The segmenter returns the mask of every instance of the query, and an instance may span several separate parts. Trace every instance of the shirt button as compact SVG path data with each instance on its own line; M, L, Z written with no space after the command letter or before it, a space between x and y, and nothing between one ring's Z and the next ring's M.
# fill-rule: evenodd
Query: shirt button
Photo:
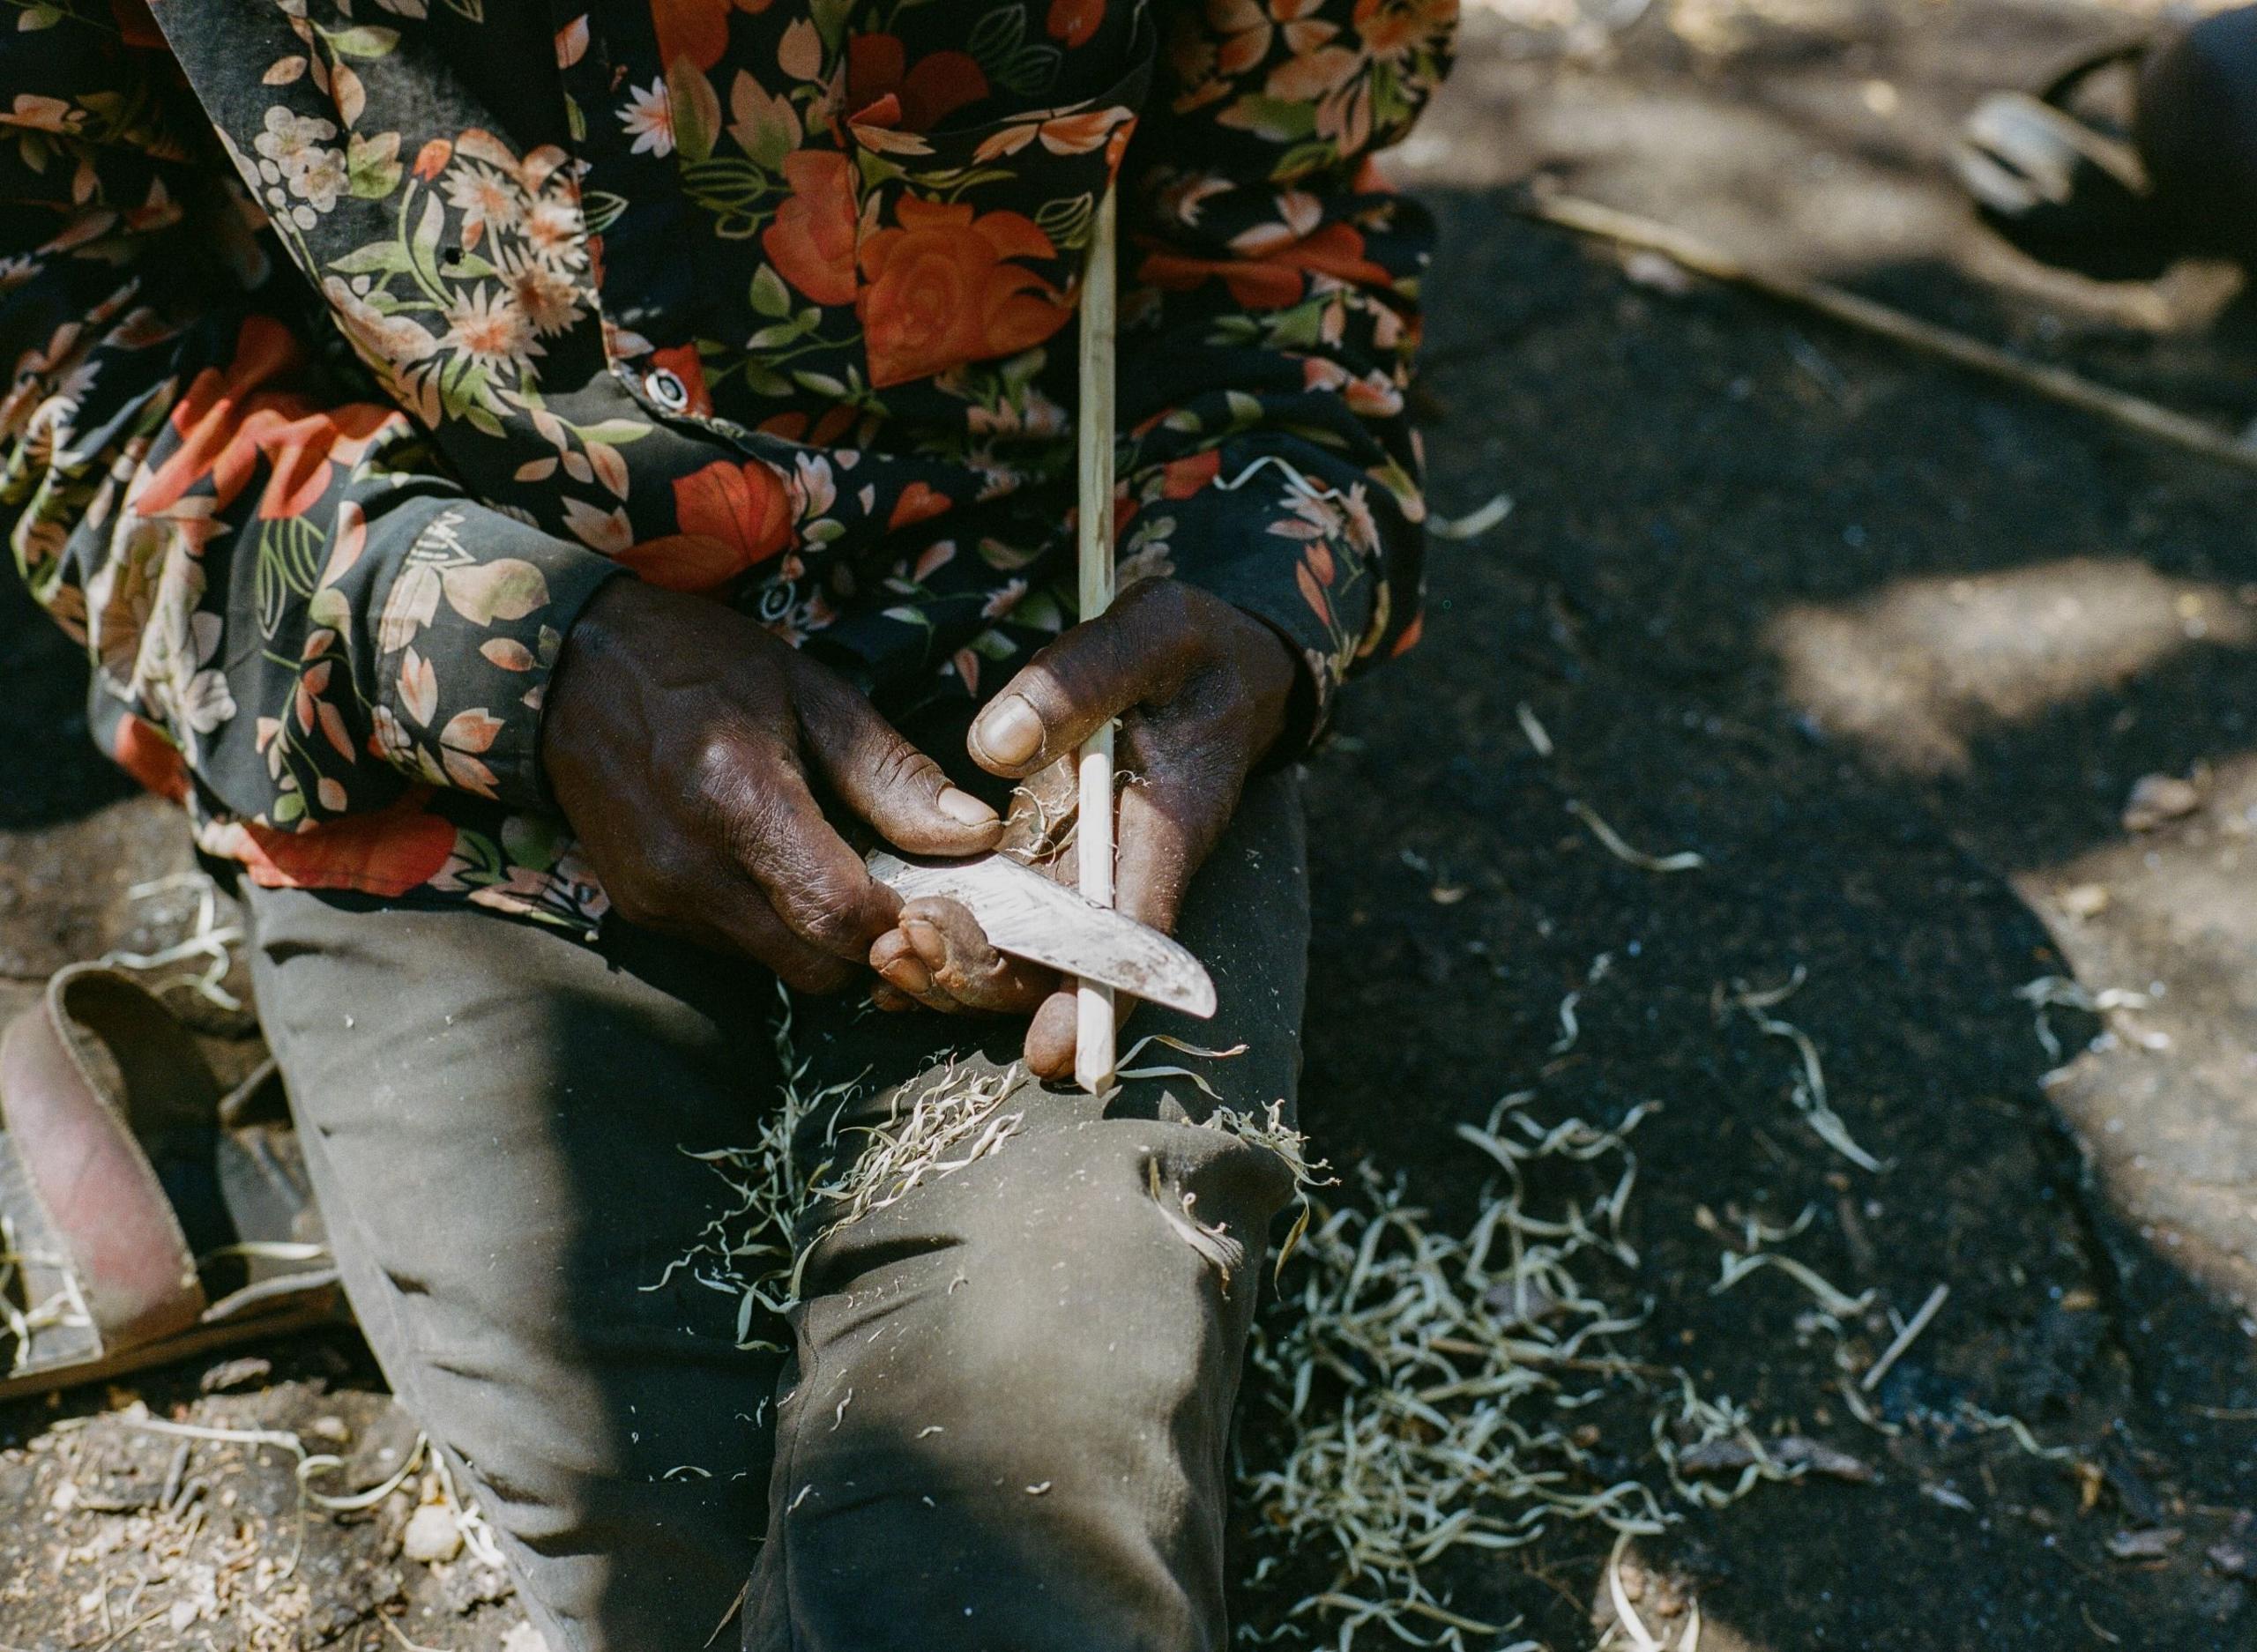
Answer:
M674 413L685 413L690 406L689 391L682 380L672 370L661 368L652 370L644 380L644 387L650 398L664 411Z

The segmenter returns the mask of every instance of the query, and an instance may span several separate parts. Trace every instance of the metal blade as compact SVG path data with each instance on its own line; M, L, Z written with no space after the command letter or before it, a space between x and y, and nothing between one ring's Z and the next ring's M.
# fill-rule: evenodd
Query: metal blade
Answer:
M1208 971L1195 956L1173 940L1113 910L1099 906L1017 861L994 853L962 860L908 860L883 850L866 858L872 876L907 899L939 896L957 900L971 912L994 948L1205 1019L1217 1007L1215 988Z

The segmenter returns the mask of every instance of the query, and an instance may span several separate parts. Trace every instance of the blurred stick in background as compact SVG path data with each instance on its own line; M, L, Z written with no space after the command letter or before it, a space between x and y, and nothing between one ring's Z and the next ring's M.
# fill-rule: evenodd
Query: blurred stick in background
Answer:
M2217 427L2137 396L2094 383L2067 368L2034 361L1843 288L1780 272L1758 268L1671 226L1569 195L1530 190L1519 197L1515 209L1525 217L1622 245L1659 253L1688 271L1821 314L1832 320L2023 389L2198 454L2245 468L2257 469L2257 445Z

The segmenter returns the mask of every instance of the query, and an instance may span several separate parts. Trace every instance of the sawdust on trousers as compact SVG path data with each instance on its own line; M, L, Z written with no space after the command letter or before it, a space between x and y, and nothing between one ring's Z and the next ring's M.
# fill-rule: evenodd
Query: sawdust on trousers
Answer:
M1343 1188L1276 1107L1249 1114L1213 1103L1204 1122L1278 1154L1296 1179L1300 1204L1255 1335L1238 1449L1239 1489L1251 1523L1241 1637L1422 1645L1501 1647L1512 1626L1454 1610L1435 1579L1436 1564L1453 1552L1516 1549L1561 1521L1590 1522L1625 1536L1658 1533L1689 1503L1726 1501L1798 1471L1774 1460L1739 1406L1700 1395L1687 1374L1617 1356L1612 1340L1640 1326L1644 1308L1621 1306L1593 1276L1636 1268L1622 1223L1638 1174L1630 1137L1651 1108L1638 1106L1616 1126L1538 1121L1527 1091L1501 1100L1483 1127L1460 1126L1459 1135L1500 1172L1464 1232L1438 1227L1403 1185L1367 1170ZM894 1096L884 1120L846 1144L835 1126L855 1086L810 1087L786 1000L775 1026L784 1091L747 1144L697 1155L723 1181L727 1195L695 1249L666 1269L738 1297L740 1343L771 1347L814 1241L990 1156L1006 1150L1024 1121L1024 1071L950 1063ZM1229 1281L1246 1249L1158 1184L1151 1190L1179 1233ZM1627 1386L1645 1396L1646 1431L1635 1440L1598 1439L1583 1414L1602 1393ZM1681 1455L1723 1438L1746 1447L1749 1466L1731 1486L1693 1482L1677 1471ZM1603 1185L1587 1198L1538 1199L1527 1172L1540 1160L1583 1165ZM1180 1078L1212 1098L1217 1093L1194 1066L1133 1066L1149 1039L1123 1056L1123 1077ZM803 1167L790 1147L824 1115L822 1153ZM1600 1462L1643 1462L1645 1473L1606 1476ZM800 1243L804 1214L821 1205L829 1219ZM1189 1060L1232 1056L1164 1040Z

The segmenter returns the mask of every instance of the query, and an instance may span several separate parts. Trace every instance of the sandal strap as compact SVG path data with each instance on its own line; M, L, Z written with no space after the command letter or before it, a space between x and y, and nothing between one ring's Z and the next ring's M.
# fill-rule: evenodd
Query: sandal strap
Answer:
M2121 63L2137 63L2148 55L2154 44L2152 37L2143 36L2089 52L2062 67L2036 94L2042 102L2061 108L2082 86L2101 71Z
M197 1324L206 1299L182 1225L138 1137L138 1129L190 1116L200 1108L208 1118L219 1086L194 1042L165 1005L137 983L111 969L84 964L57 972L38 1007L19 1017L0 1038L0 1117L28 1185L64 1254L78 1294L107 1353L113 1354L174 1336ZM72 1021L86 1028L110 1051L123 1077L123 1097L109 1098L70 1031Z

